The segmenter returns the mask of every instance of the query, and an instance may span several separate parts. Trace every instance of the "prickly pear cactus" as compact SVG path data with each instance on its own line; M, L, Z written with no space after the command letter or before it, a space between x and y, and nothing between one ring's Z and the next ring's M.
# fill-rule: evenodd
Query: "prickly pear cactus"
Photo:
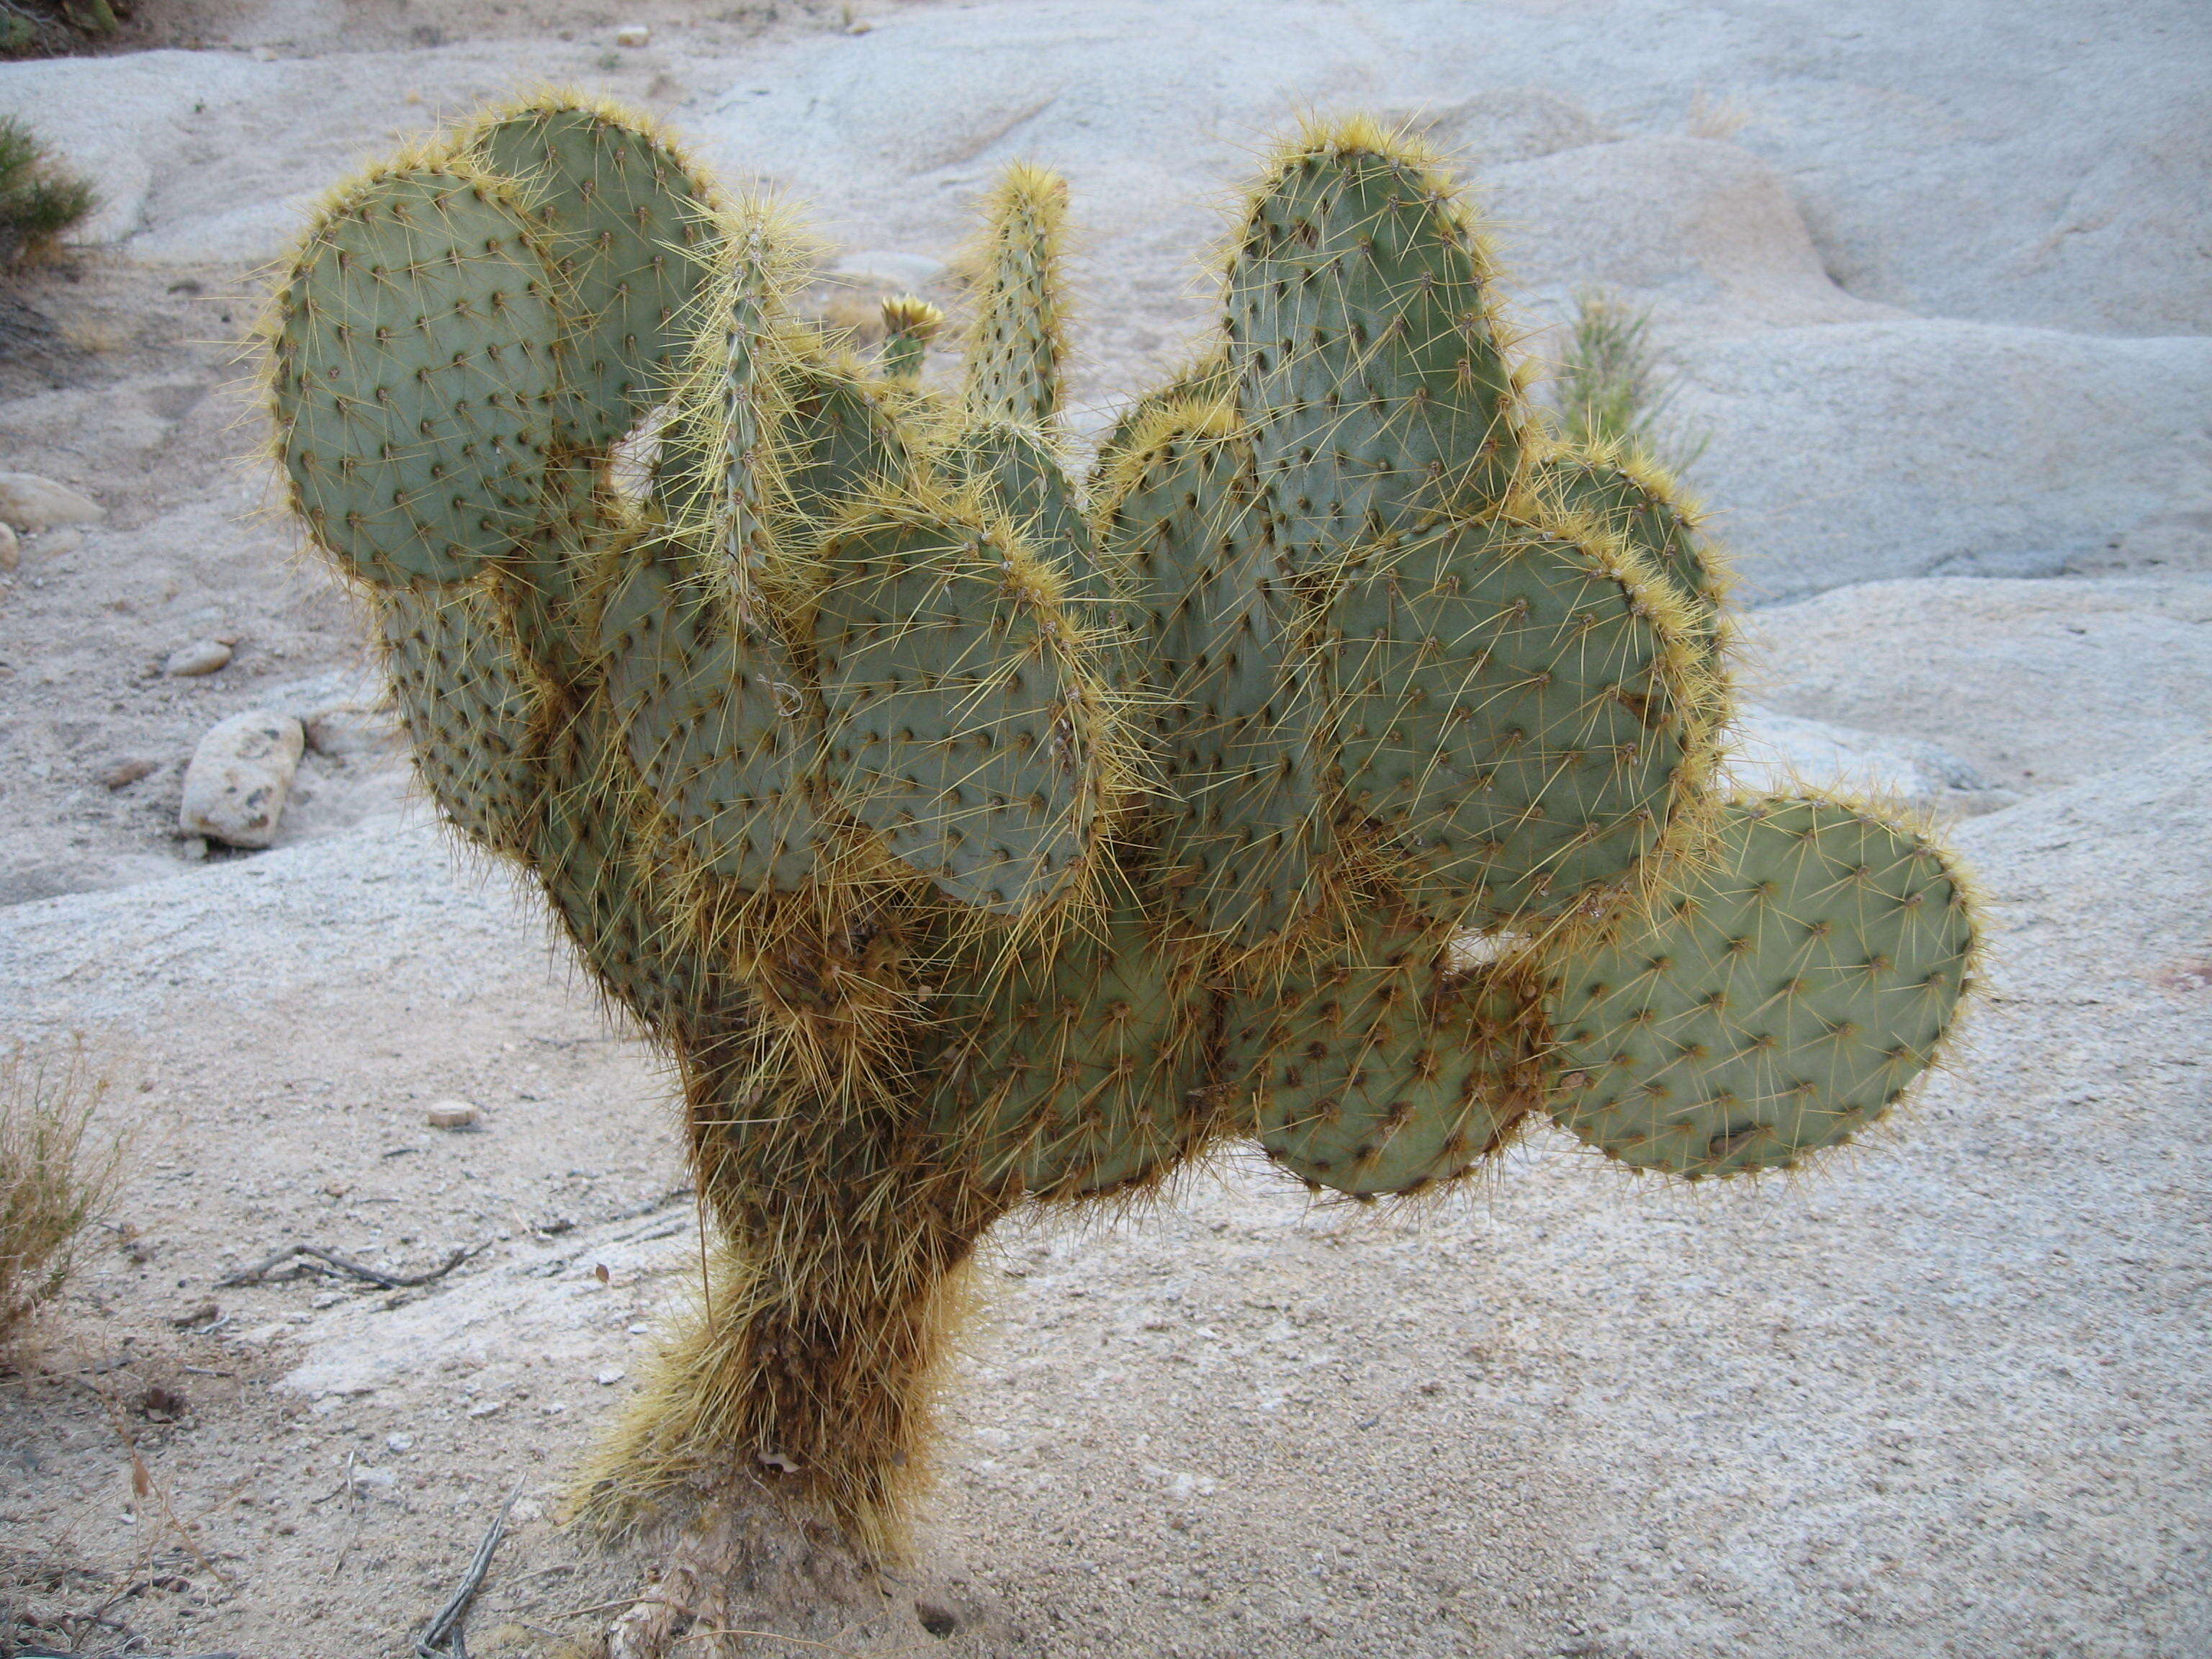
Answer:
M530 872L598 981L677 1061L702 1193L720 1236L714 1295L595 1467L588 1507L617 1521L671 1493L767 1480L881 1547L891 1545L959 1271L985 1228L1018 1206L1141 1193L1212 1146L1243 1139L1309 1186L1370 1200L1458 1180L1547 1116L1625 1166L1698 1178L1792 1165L1890 1113L1936 1055L1972 976L1975 921L1963 875L1921 827L1840 799L1728 799L1715 781L1730 709L1723 576L1689 506L1646 459L1569 448L1534 416L1498 315L1494 258L1460 197L1417 149L1363 122L1310 129L1284 145L1247 198L1225 267L1221 325L1188 371L1136 404L1080 487L1066 465L1062 182L1017 167L988 204L959 390L924 375L942 313L915 295L887 303L884 354L871 366L793 310L813 250L780 209L726 202L669 138L605 106L552 97L506 108L341 187L302 240L271 302L268 381L279 457L307 532L373 602L424 783L460 833ZM642 491L615 487L617 447L650 467Z

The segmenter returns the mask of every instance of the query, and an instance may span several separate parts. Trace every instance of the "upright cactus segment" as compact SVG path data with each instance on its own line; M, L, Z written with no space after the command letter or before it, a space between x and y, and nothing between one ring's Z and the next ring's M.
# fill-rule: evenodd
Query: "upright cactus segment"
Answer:
M1080 489L1062 464L1064 185L1018 167L991 200L960 396L920 384L934 307L897 300L873 373L795 313L811 246L773 206L723 204L665 137L592 101L551 99L504 109L342 190L305 238L272 305L269 382L280 454L309 532L372 597L425 784L465 835L530 871L602 989L667 1048L683 1079L694 1167L720 1240L712 1298L598 1462L587 1508L614 1521L670 1494L774 1489L891 1547L959 1270L986 1227L1015 1206L1150 1191L1212 1144L1245 1138L1308 1185L1366 1200L1434 1188L1485 1164L1545 1114L1626 1164L1698 1177L1789 1166L1888 1112L1936 1053L1968 981L1974 920L1962 876L1922 831L1813 796L1724 804L1715 781L1729 707L1723 575L1680 494L1638 459L1566 447L1528 422L1483 237L1428 158L1363 121L1310 129L1283 147L1245 204L1224 272L1222 324L1186 372L1136 403ZM618 441L658 433L644 499L617 501L603 482Z
M899 295L883 301L881 310L886 336L881 365L886 379L895 381L912 381L920 379L928 348L942 328L945 314L935 305L915 295Z
M963 408L968 418L1044 429L1058 417L1062 398L1061 362L1065 349L1065 295L1060 244L1066 209L1066 185L1060 177L1030 166L1009 168L987 209L987 226L975 255L982 282L970 334Z

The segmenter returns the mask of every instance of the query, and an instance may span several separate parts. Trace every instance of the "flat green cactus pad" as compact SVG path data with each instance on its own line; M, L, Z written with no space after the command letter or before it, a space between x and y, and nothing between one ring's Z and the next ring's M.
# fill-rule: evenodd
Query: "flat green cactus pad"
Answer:
M556 99L527 103L472 130L467 143L489 170L515 180L518 196L538 218L546 246L558 261L571 298L572 328L562 342L569 396L565 406L572 441L595 447L614 442L668 392L678 358L701 323L695 304L707 279L719 192L667 143L606 109Z
M411 743L417 772L447 819L477 843L495 853L521 854L529 846L542 786L537 771L549 716L515 647L495 597L482 582L419 590L386 589L379 612L386 664Z
M1636 575L1589 547L1505 520L1454 526L1370 557L1353 570L1332 609L1334 696L1345 802L1404 856L1407 890L1440 920L1491 927L1565 914L1597 890L1625 881L1681 809L1700 772L1716 687L1702 654L1685 643L1679 604L1670 609Z
M812 873L825 842L810 794L820 723L805 681L771 621L745 615L710 583L678 583L669 560L634 547L609 594L599 626L609 702L633 763L660 807L666 824L704 867L750 888L798 889Z
M841 368L822 362L798 366L789 376L782 441L785 447L783 472L789 508L799 523L820 530L854 501L900 475L908 460L909 446L885 409L880 393Z
M1054 573L983 527L923 515L893 513L834 536L823 555L827 581L816 603L811 629L827 720L825 755L840 803L878 833L896 854L949 896L990 911L1021 914L1048 900L1087 869L1115 787L1111 759L1097 740L1105 721L1105 691L1093 673L1094 643L1062 602Z
M628 769L619 764L620 737L596 711L586 711L564 726L548 744L544 762L544 810L535 819L529 851L533 867L555 911L605 991L654 1030L688 1031L708 998L711 971L688 933L678 927L665 879L649 861L640 831L644 812Z
M932 1109L938 1132L994 1191L1002 1186L1042 1199L1076 1198L1127 1187L1182 1159L1204 1136L1212 1115L1205 1085L1212 1001L1200 982L1188 952L1176 950L1126 889L1103 918L1077 920L1057 952L1024 953L1018 959L978 966L975 991L939 997L963 1033L936 1064Z
M1547 1004L1555 1041L1553 1116L1587 1142L1632 1165L1697 1177L1791 1166L1810 1152L1843 1142L1886 1115L1935 1056L1964 989L1976 933L1969 898L1942 854L1918 834L1839 801L1783 796L1730 805L1711 866L1688 879L1615 945L1556 966Z
M1554 515L1582 515L1601 532L1619 536L1628 548L1648 562L1692 608L1693 625L1699 638L1710 641L1718 631L1726 586L1713 552L1698 534L1677 493L1649 462L1624 466L1616 457L1565 453L1545 459L1531 469L1530 489Z
M455 161L374 173L338 198L313 228L276 298L270 386L295 504L315 538L358 578L386 586L464 580L540 522L554 484L545 461L562 385L555 345L566 325L547 253L502 183Z
M1320 960L1291 968L1261 996L1237 1000L1230 1015L1226 1069L1268 1155L1307 1182L1358 1196L1403 1193L1461 1175L1506 1145L1539 1098L1535 1009L1524 977L1490 965L1456 974L1448 962L1449 932L1429 923L1371 921Z
M1096 557L1091 532L1063 463L1050 443L1036 430L1000 422L985 422L967 426L945 453L939 465L951 487L980 486L1038 556L1060 568L1068 599L1088 613L1091 626L1105 624L1111 592Z
M1326 897L1324 864L1332 843L1325 803L1322 756L1314 744L1320 681L1301 636L1302 605L1290 585L1271 580L1273 550L1255 503L1249 447L1225 405L1167 405L1124 459L1101 514L1109 561L1122 572L1139 617L1132 655L1149 677L1151 721L1169 805L1164 853L1187 917L1235 953L1277 945Z
M1418 526L1422 516L1501 499L1518 463L1520 401L1488 308L1488 260L1449 186L1379 134L1342 134L1287 152L1255 197L1227 274L1227 331L1239 408L1252 430L1265 504L1290 568L1303 574L1381 535Z

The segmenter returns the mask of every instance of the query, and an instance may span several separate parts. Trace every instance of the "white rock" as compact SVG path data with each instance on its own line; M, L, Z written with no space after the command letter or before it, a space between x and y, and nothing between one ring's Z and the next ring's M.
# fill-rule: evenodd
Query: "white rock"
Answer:
M619 1367L608 1367L600 1370L595 1373L594 1381L600 1386L611 1386L623 1381L626 1374L623 1369Z
M1681 421L1709 429L1713 441L1689 477L1698 492L1728 508L1717 529L1737 558L1751 601L1796 599L1847 584L1912 576L2045 576L2114 557L2114 540L2165 519L2212 480L2203 434L2212 428L2212 337L2129 338L1919 319L1775 329L1707 341L1678 353L1690 375L1676 409Z
M392 750L399 744L401 732L398 720L389 710L355 705L342 705L318 710L307 717L303 725L308 746L318 754L336 758L345 758Z
M1740 789L1782 793L1801 786L1838 789L1947 816L1972 815L2014 805L2023 798L2010 790L1993 788L1964 760L1931 742L1885 735L1746 706L1725 769L1729 783Z
M1574 290L1592 286L1628 290L1638 300L1728 329L1876 320L1903 314L1847 294L1827 274L1803 219L1784 182L1766 161L1734 143L1664 135L1584 147L1490 170L1483 179L1490 216L1502 227L1510 282L1517 305L1546 300L1560 311Z
M105 508L76 490L37 475L15 471L0 471L0 520L22 532L36 532L62 526L98 522L105 517Z
M6 523L0 521L0 574L12 573L19 567L21 556L19 538L15 530Z
M948 270L944 262L922 254L881 250L864 250L842 256L836 264L835 274L840 280L859 286L920 290L943 277Z
M495 1400L482 1400L475 1402L469 1406L466 1415L473 1419L485 1418L497 1413L503 1409L504 1401Z
M449 1130L459 1130L475 1127L479 1122L481 1113L473 1103L456 1098L437 1101L426 1109L425 1121L429 1127Z
M386 1440L388 1449L396 1453L404 1453L411 1449L415 1443L412 1436L405 1433L395 1432L387 1435Z
M614 40L617 46L625 48L643 48L651 43L652 33L650 27L642 24L632 24L621 27L615 31Z
M1745 617L1745 678L1749 696L1775 712L1858 730L1929 740L1967 761L1979 775L2002 787L2040 792L2145 762L2169 745L2212 731L2212 580L2199 575L2041 580L1942 580L1871 583L1838 589L1800 604L1758 609Z
M254 708L218 722L200 741L185 776L179 823L184 831L242 848L267 848L274 839L303 749L304 737L300 723L289 716Z
M1426 142L1456 161L1476 167L1522 161L1616 138L1621 136L1606 128L1578 101L1549 88L1529 86L1498 88L1474 94L1455 104L1383 112L1384 121L1417 131Z
M233 656L232 647L216 640L204 639L188 643L172 653L164 664L164 672L170 677L193 678L211 674L228 665Z

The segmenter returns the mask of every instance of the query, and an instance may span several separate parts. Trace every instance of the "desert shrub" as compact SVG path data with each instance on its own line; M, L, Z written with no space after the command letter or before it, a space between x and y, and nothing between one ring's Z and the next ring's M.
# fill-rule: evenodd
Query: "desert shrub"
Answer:
M62 234L82 222L96 205L96 192L89 183L66 172L49 149L16 117L0 117L0 266L12 265L51 248Z
M16 56L77 52L113 38L120 27L120 15L128 15L131 8L111 0L0 0L0 54Z
M1622 444L1645 451L1677 470L1691 465L1708 446L1709 434L1678 431L1667 418L1680 389L1681 374L1651 336L1651 313L1606 289L1589 289L1577 294L1569 344L1553 381L1553 403L1566 438L1592 449Z
M0 1057L0 1346L4 1346L36 1308L58 1292L70 1274L82 1235L112 1199L120 1170L119 1145L94 1146L91 1121L106 1092L107 1083L78 1048L56 1057L33 1055L20 1047Z

